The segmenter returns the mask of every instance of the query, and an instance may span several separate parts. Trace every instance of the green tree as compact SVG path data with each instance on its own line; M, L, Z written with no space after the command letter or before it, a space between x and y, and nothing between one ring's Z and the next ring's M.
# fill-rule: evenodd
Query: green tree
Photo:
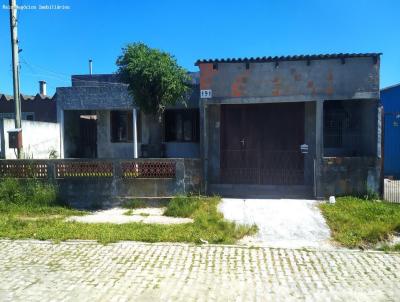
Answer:
M145 114L158 115L160 118L166 107L172 105L179 103L185 103L185 98L190 88L190 79L186 70L178 65L176 59L170 54L157 49L153 49L142 43L133 43L126 46L122 51L122 55L117 59L118 73L122 81L128 84L129 93L133 96L135 102Z

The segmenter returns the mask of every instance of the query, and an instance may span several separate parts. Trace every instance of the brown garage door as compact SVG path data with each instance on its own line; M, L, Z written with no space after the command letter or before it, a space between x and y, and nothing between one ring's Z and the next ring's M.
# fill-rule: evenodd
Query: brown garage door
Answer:
M292 185L304 185L304 157L300 150L300 145L304 143L304 103L279 103L277 104L233 105L222 105L221 110L221 183L234 184Z

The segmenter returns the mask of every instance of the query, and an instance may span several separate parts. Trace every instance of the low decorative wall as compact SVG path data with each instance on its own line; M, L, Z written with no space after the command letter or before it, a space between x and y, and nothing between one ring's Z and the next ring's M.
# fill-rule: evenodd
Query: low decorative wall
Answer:
M345 195L360 195L373 192L377 194L381 194L382 184L381 173L381 160L374 157L324 157L322 163L322 190L325 197L332 195L342 196Z
M122 200L130 198L163 198L181 194L196 193L200 192L202 179L200 159L163 159L137 159L133 160L99 159L12 160L0 160L0 178L10 177L23 179L35 178L52 182L58 185L60 198L72 206L80 208L98 208L118 205Z

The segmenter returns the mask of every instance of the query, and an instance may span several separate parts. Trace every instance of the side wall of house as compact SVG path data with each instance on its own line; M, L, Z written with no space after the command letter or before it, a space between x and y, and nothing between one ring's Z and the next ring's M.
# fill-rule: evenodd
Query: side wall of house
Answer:
M22 131L23 149L25 158L40 159L48 159L51 153L55 156L60 157L60 148L59 123L52 123L32 121L27 121L23 120L22 125L23 133ZM8 131L15 128L14 119L3 119L1 125L1 150L2 158L11 159L15 159L16 155L13 149L8 148L9 143L8 136Z
M384 107L385 126L384 147L384 170L385 176L392 177L396 179L400 179L400 107L400 84L397 86L381 90L381 97L382 103Z

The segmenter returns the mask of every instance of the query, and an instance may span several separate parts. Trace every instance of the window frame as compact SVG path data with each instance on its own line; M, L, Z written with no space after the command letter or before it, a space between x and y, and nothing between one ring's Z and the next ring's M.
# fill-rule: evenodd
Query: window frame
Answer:
M110 142L113 143L133 143L133 110L111 110L109 119L110 123ZM116 127L116 118L122 116L122 114L126 114L126 139L117 139L115 135L115 131L114 127ZM137 120L136 118L137 126L137 141L140 142L141 140L141 122L140 113L141 112L137 111Z
M199 131L199 108L189 108L187 109L167 109L164 114L164 141L167 143L199 143L200 138ZM178 116L181 116L181 123L180 127L181 139L177 139L177 131L174 132L169 129L169 127L176 127L178 118ZM191 123L191 140L185 140L185 125L189 120ZM172 122L174 124L168 124ZM175 135L175 137L172 136Z

